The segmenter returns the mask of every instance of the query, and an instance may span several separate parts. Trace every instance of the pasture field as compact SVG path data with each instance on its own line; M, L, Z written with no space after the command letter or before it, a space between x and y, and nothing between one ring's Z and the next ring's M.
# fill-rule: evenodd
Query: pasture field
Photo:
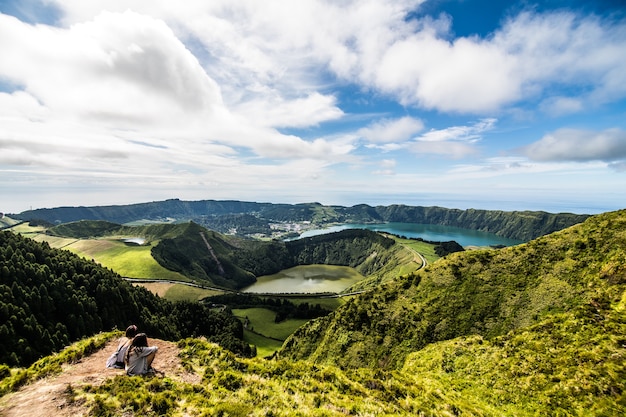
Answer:
M247 317L249 321L249 329L257 333L270 338L278 339L283 341L298 328L309 320L303 319L291 319L285 320L279 323L274 323L276 313L268 309L262 308L252 308L248 309L233 309L233 314L244 321Z
M428 263L432 263L440 258L435 252L435 245L428 243L416 240L402 238L394 236L393 237L396 241L404 246L417 252L424 256Z
M210 296L219 295L224 292L212 290L199 288L186 285L182 284L173 284L166 293L164 297L165 298L171 301L198 301Z
M198 301L210 296L222 294L222 292L194 287L182 284L177 284L166 282L152 282L148 283L133 283L133 285L142 286L157 295L169 301Z
M45 232L46 228L42 226L30 226L28 222L10 227L10 230L16 233L18 233L27 237Z
M78 241L76 238L72 238L51 236L44 234L37 234L31 237L34 241L42 242L47 242L52 248L59 249L64 249L68 246ZM28 235L25 236L29 237Z
M265 337L250 331L244 329L244 341L249 344L256 346L257 352L257 357L265 357L270 356L281 348L283 343L279 341Z
M159 296L159 297L167 299L166 295L169 290L176 284L165 282L151 282L149 283L132 283L133 286L140 286L145 288L151 292Z
M147 278L182 281L190 281L190 279L177 272L168 270L157 263L151 255L151 245L138 246L132 245L128 245L121 241L105 239L87 239L85 240L78 240L65 248L85 258L94 260L104 266L113 270L124 277L137 278Z

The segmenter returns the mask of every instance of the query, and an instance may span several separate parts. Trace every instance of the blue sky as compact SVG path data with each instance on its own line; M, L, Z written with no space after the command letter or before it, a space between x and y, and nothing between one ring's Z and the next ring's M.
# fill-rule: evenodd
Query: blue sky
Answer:
M360 0L322 1L188 0L184 2L131 0L0 1L0 212L16 213L30 208L122 204L177 198L188 200L221 199L294 203L316 201L325 204L399 204L511 210L537 210L594 213L626 207L626 14L623 0L613 1Z

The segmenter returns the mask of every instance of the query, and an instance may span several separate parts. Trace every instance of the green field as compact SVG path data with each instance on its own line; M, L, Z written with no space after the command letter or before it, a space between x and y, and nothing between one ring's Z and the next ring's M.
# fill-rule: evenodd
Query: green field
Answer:
M257 333L275 339L284 340L299 327L309 320L303 319L290 319L277 323L273 322L277 313L265 308L251 308L249 309L233 309L233 314L242 319L248 318L250 322L248 329Z
M282 342L272 339L264 337L248 330L244 330L244 341L248 344L256 346L257 352L257 357L265 357L270 356L280 349Z
M181 274L173 271L167 270L156 262L151 254L152 245L134 246L136 245L128 245L121 241L104 239L90 239L86 240L78 240L65 248L85 258L94 260L104 266L111 269L125 277L136 278L147 278L182 281L191 281Z
M198 301L207 297L221 294L223 292L194 287L182 284L176 284L169 282L151 282L147 283L133 283L137 286L142 286L157 295L170 301L176 302L177 301Z
M198 301L207 297L222 294L222 292L220 291L211 290L194 287L182 284L173 284L167 291L163 297L171 301Z
M416 240L401 238L394 236L394 239L399 243L419 253L424 256L428 263L432 263L441 257L435 253L435 245L428 243Z
M294 332L298 328L308 321L304 319L291 319L285 320L279 323L274 322L276 313L268 309L262 308L252 308L248 309L232 309L233 314L245 323L246 317L249 321L248 329L244 331L244 340L248 343L256 346L257 350L257 356L263 357L271 355L281 347L284 340Z

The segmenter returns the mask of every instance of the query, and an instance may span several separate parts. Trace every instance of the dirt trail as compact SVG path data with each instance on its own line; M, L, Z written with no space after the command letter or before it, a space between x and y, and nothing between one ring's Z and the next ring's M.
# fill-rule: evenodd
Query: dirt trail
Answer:
M77 417L86 416L89 409L79 404L68 404L67 390L69 386L76 387L87 384L96 386L102 384L106 379L115 377L117 375L124 375L124 370L108 369L104 368L106 360L111 353L115 351L118 342L114 339L102 349L74 364L64 366L61 374L43 379L22 387L19 391L0 398L0 417L46 416ZM159 371L171 378L193 383L199 382L200 378L196 375L183 370L178 354L179 350L175 343L165 341L157 339L149 339L150 345L156 345L160 349L152 365Z

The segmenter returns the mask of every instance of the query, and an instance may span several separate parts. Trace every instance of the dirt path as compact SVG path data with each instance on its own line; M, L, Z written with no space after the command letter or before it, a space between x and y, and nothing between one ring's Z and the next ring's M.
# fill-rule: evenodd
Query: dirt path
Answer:
M117 375L124 375L124 370L105 369L104 365L108 356L117 348L117 339L106 344L105 348L85 358L75 364L63 366L63 372L59 375L46 378L27 385L16 392L0 398L0 417L44 416L79 417L87 415L88 409L78 404L68 404L66 392L69 386L76 387L86 384L99 385L104 381ZM179 350L175 343L165 341L157 339L149 339L150 345L157 345L159 349L153 365L156 369L171 378L193 383L200 382L199 377L184 370L178 356Z

